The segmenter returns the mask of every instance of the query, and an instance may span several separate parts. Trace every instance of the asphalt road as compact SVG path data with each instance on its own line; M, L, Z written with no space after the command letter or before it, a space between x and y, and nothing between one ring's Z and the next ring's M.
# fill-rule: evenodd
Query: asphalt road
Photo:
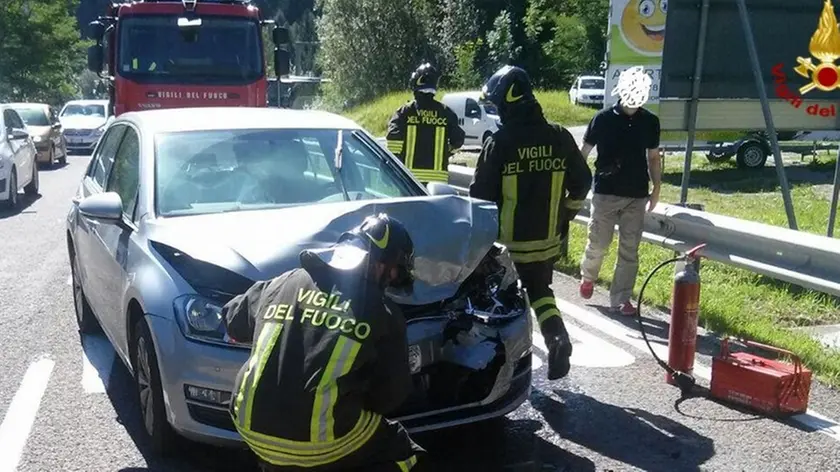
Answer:
M840 453L840 425L808 415L785 421L767 419L698 396L680 401L679 390L663 383L663 375L640 340L634 321L603 315L598 307L606 301L601 291L582 305L573 280L557 275L555 286L575 344L574 367L567 379L550 383L545 380L544 348L536 335L533 391L529 401L500 422L418 435L417 441L427 447L439 471L615 471L636 470L659 471L835 471ZM0 471L34 471L254 470L249 454L185 443L178 458L164 461L151 456L143 437L130 376L101 337L80 338L75 325L63 220L88 159L71 155L66 166L41 172L41 197L25 200L24 209L14 214L0 213L0 411ZM840 396L815 383L812 388L810 408L829 416L840 417ZM667 327L660 313L646 313L652 341L663 350ZM714 341L700 344L696 372L701 386L708 386L709 357Z

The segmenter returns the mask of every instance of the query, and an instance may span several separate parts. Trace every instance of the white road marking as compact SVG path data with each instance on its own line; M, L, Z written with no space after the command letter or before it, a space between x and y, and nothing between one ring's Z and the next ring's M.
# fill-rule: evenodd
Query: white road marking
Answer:
M614 338L625 342L645 353L650 354L649 349L638 331L632 331L626 327L603 317L591 310L583 308L557 297L557 305L561 313L571 317L580 322L588 325ZM791 419L829 436L840 442L840 424L833 420L821 414L809 409L806 413L790 416ZM711 367L699 363L695 363L693 374L698 377L708 381L711 379ZM661 359L667 361L668 350L666 346L656 343L651 343L652 348Z
M19 388L11 402L2 423L0 423L0 472L12 472L16 470L36 416L43 396L55 364L54 360L43 358L30 365L26 372Z
M537 370L543 366L543 362L541 358L535 355L532 355L531 359L532 365L532 370Z
M85 393L105 393L108 385L115 357L115 352L107 338L100 335L85 335L82 340L83 348L83 364L82 383Z
M73 281L72 280L72 275L69 275L66 281L67 285L72 285Z
M572 356L570 360L571 365L585 367L621 367L630 365L635 361L635 357L625 350L589 333L570 323L566 323L566 328L572 341L573 347ZM533 345L547 354L548 350L541 333L537 330L533 334Z

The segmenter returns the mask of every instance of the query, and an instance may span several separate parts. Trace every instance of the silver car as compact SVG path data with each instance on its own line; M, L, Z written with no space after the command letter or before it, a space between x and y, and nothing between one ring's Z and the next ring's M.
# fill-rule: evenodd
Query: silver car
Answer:
M502 416L518 407L530 395L532 319L528 300L505 248L496 243L498 216L495 204L456 195L450 186L433 183L428 191L366 132L347 118L323 112L264 108L205 108L144 111L123 114L110 124L96 148L67 217L67 239L78 325L83 333L102 329L136 380L142 418L155 450L163 454L173 445L173 432L196 440L223 445L242 445L228 412L234 379L250 349L227 338L219 309L255 281L269 279L299 265L298 253L305 248L325 247L373 212L386 212L404 222L415 241L417 280L413 296L404 299L392 294L406 316L415 391L397 415L410 431L430 430Z

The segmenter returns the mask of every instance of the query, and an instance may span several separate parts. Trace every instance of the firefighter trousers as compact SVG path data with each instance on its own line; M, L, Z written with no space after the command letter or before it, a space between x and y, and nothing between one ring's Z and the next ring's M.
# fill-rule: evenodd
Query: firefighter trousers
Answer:
M425 451L411 439L404 427L398 422L383 419L374 436L357 450L335 462L326 465L313 467L279 466L273 465L260 459L261 472L409 472L424 472L426 466L424 457Z
M553 260L537 262L521 263L515 263L516 269L528 294L531 306L535 313L542 334L545 340L566 331L557 305L551 285L553 278Z

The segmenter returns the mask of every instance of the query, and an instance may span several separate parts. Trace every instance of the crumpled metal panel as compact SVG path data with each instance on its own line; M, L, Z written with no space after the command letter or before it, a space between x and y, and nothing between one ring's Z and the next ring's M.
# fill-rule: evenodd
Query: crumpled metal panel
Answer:
M149 239L166 244L196 259L218 265L256 281L270 279L300 265L299 254L303 249L327 247L335 242L342 233L358 225L369 215L384 212L402 221L410 233L415 244L415 266L417 279L414 292L410 297L391 296L398 304L419 305L436 302L453 296L461 284L476 268L498 237L498 213L495 204L459 196L449 195L316 204L266 210L245 211L154 220L145 222L143 230L148 232Z

